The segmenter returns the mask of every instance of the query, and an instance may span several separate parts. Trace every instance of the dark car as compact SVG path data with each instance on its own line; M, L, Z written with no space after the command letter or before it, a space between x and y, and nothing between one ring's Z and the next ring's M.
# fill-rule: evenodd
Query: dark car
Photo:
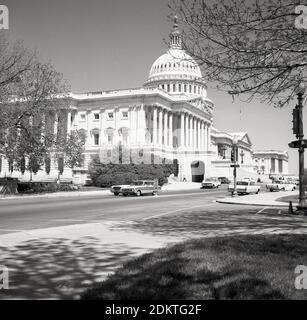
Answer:
M226 177L219 177L218 179L220 180L221 184L230 184L231 181Z

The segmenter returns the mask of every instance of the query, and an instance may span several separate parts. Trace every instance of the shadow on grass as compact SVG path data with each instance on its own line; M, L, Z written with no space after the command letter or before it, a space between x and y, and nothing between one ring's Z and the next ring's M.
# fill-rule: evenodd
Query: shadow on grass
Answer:
M296 266L307 260L306 248L307 244L307 236L278 235L274 236L242 236L218 238L210 238L188 241L168 248L160 249L129 262L119 269L105 281L88 290L82 295L82 299L147 299L151 300L160 299L278 299L307 299L307 292L295 290L294 283L295 277L294 270Z
M48 239L28 241L14 247L0 247L0 265L6 265L9 269L10 290L0 290L0 299L68 299L79 298L79 293L85 290L89 285L102 280L117 267L129 258L135 256L136 252L140 253L137 248L128 247L122 243L111 245L104 245L96 239L91 237L85 237L80 240L73 241L65 239Z
M307 233L307 217L281 214L277 214L278 209L268 209L261 214L256 213L261 209L242 209L238 210L215 210L209 209L200 211L188 211L183 213L165 216L160 217L143 221L137 221L130 226L142 232L149 233L154 235L183 237L204 236L220 236L232 234L238 234L283 233ZM124 229L128 227L123 225L115 227ZM268 213L271 210L272 214Z

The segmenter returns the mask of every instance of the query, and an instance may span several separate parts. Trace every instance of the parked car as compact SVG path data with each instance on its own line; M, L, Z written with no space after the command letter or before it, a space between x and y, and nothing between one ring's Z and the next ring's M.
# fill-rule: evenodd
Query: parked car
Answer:
M218 177L218 178L222 185L223 184L229 184L232 182L226 177Z
M212 178L207 178L202 181L201 185L201 189L206 188L218 188L221 184L220 180L216 177L210 177Z
M243 180L238 180L236 184L237 193L240 194L248 194L253 193L258 194L260 190L260 186L255 184L255 181ZM228 191L231 192L235 191L234 190L234 184L230 184L228 187Z
M121 188L121 192L123 196L132 195L140 196L145 194L149 194L156 195L161 189L161 188L158 184L158 183L153 180L136 180L138 181L134 181L131 185L127 186Z
M121 189L129 186L127 185L114 185L113 187L112 185L110 189L111 193L112 193L116 196L120 194L121 193Z
M268 183L266 186L266 188L270 190L271 192L276 191L281 191L279 190L288 191L294 191L296 188L297 187L295 183L290 183L289 181L283 180L276 180L271 183Z

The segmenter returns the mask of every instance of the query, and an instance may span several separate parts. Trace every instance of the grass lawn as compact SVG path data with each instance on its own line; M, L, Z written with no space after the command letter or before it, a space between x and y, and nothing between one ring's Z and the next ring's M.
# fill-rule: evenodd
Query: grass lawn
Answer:
M281 197L277 199L276 200L276 201L287 202L291 201L295 203L298 203L299 201L299 195L289 195L291 196Z
M130 261L120 268L105 281L88 290L82 295L82 299L150 299L278 299L307 299L307 290L296 290L294 286L295 276L294 270L297 265L307 265L307 235L287 235L246 235L196 239L165 248L159 249Z

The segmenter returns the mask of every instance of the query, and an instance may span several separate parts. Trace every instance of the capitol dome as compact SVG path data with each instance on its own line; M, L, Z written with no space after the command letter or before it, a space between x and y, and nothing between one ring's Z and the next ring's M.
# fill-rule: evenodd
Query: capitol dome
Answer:
M195 60L182 49L181 42L181 32L178 30L177 17L174 17L174 23L173 30L170 35L170 41L169 50L158 58L153 64L150 70L149 76L144 86L147 87L157 87L166 91L171 94L184 94L188 96L199 96L206 97L206 86L202 78L202 74L199 66Z

